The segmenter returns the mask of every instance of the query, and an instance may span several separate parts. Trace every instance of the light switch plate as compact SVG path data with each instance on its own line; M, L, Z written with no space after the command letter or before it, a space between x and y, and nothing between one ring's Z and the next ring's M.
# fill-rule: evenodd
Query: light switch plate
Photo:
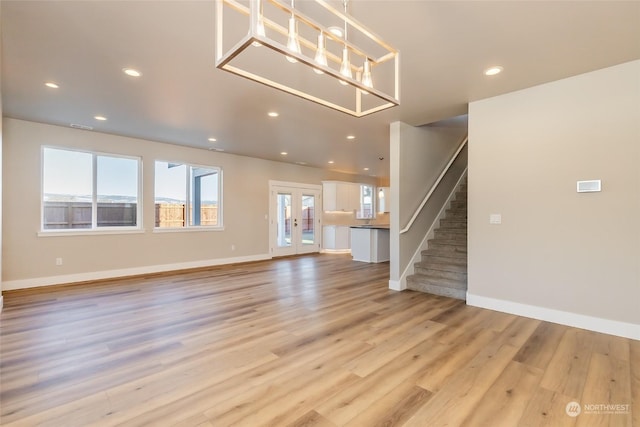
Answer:
M490 214L489 221L490 224L501 224L501 214Z

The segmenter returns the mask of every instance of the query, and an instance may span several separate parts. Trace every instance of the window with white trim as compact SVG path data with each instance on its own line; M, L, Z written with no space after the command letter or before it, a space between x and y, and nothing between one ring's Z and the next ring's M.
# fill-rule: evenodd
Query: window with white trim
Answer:
M360 185L359 200L359 208L356 214L356 219L371 219L375 218L374 201L374 187L370 185L362 184Z
M141 158L48 147L42 147L42 222L41 227L42 231L61 230L140 229Z
M201 166L165 161L155 161L155 228L184 228L197 227L222 228L222 191L221 169L217 167Z

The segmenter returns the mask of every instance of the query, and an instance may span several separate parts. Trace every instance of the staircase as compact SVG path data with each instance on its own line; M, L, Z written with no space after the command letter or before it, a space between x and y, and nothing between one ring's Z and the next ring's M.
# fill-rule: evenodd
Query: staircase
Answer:
M422 260L414 265L414 275L407 277L407 285L408 289L460 299L466 299L467 281L467 179L466 176L449 208L445 212L445 217L440 220L439 228L435 230L434 238L428 241L428 249L421 251Z

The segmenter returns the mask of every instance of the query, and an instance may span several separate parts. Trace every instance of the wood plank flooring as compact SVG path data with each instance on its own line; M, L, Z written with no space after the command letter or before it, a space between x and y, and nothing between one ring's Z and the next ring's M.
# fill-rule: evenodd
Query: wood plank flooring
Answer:
M323 426L492 426L640 426L640 342L472 307L462 301L413 292L388 291L388 264L363 264L341 255L314 255L167 274L5 293L0 340L0 424L8 426ZM599 407L571 418L564 409L572 400L583 405L619 405L617 412Z

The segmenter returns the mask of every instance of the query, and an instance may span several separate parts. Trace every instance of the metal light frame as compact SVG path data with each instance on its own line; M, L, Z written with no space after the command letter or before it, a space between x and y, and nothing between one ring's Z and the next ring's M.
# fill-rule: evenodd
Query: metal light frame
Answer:
M399 52L355 19L330 5L324 0L312 0L327 11L356 30L384 51L384 55L372 56L357 46L332 34L329 29L303 14L295 8L279 0L250 0L249 7L236 0L216 0L216 21L215 65L218 68L283 91L351 115L357 117L361 117L399 105L400 92L399 75ZM344 45L351 52L368 59L372 68L393 60L393 94L386 93L375 87L366 87L360 80L364 66L350 66L355 72L355 78L347 78L336 69L316 63L314 59L303 54L290 51L284 44L258 33L258 23L262 13L260 2L269 3L294 17L297 22L307 26ZM237 67L230 63L233 59L251 46L254 41L283 55L294 58L299 62L333 77L338 81L342 81L355 88L355 109L322 98ZM223 43L224 29L223 14L226 7L249 17L248 33L225 53ZM264 26L282 35L287 35L287 26L262 17ZM363 110L362 96L374 96L380 99L383 104ZM316 46L315 42L299 36L299 40L302 45L312 49ZM328 51L327 56L335 63L341 60Z

